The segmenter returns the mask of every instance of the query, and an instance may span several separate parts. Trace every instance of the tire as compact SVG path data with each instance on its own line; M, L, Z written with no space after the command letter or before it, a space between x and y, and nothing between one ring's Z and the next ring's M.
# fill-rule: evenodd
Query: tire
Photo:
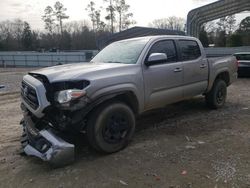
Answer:
M225 103L227 95L227 86L224 80L218 79L219 80L215 80L214 84L210 92L206 94L205 98L206 100L206 102L209 108L213 109L217 109L223 107Z
M127 146L132 137L134 133L135 127L135 117L133 111L126 104L119 102L110 102L104 104L100 106L90 114L90 117L87 124L87 138L90 145L93 149L106 153L113 153L123 149Z

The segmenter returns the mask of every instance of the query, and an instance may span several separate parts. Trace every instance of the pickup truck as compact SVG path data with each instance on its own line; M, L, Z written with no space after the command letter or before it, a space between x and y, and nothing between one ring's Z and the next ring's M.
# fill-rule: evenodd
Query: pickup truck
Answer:
M213 109L221 108L225 102L227 94L227 88L237 77L237 62L234 56L221 58L207 59L200 41L196 38L184 36L151 36L125 40L112 43L101 51L88 63L61 65L30 72L24 76L21 87L21 108L25 117L20 121L24 131L21 140L25 154L38 157L55 165L62 165L73 161L75 146L68 138L69 134L79 133L86 137L90 146L99 152L110 153L116 152L126 147L134 134L136 122L135 117L147 111L154 109L199 95L203 95L208 106Z

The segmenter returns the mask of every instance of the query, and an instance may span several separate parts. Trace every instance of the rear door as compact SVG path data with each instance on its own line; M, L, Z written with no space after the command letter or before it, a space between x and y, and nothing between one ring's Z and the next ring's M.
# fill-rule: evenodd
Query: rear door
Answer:
M201 52L200 47L197 41L193 40L178 40L178 44L180 53L180 57L183 64L183 93L185 98L193 97L193 96L201 94L206 90L208 83L208 64L207 60Z
M155 42L150 49L147 55L146 61L150 54L155 53L163 53L167 54L167 61L155 65L147 66L144 63L143 67L145 95L145 107L147 110L150 109L163 106L167 104L175 102L183 98L183 92L182 88L183 80L182 63L176 61L178 60L176 46L174 40L160 40L162 41Z

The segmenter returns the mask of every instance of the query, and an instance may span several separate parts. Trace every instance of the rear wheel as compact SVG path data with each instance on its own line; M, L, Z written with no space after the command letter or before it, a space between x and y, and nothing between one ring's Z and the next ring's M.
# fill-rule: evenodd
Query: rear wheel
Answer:
M107 153L111 153L116 152L122 149L127 146L132 137L134 133L135 127L135 119L133 111L125 104L120 102L114 102L112 103L106 103L97 108L95 111L90 114L90 116L87 127L87 136L89 144L96 150L101 151Z
M227 95L227 86L224 80L218 79L219 80L215 80L214 84L210 92L206 94L205 99L206 97L206 102L208 106L209 107L213 109L217 109L223 107L223 106L225 103Z

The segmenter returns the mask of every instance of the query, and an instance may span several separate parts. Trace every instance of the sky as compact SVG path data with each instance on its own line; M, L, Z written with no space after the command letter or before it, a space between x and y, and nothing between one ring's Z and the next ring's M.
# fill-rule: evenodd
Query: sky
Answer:
M151 1L141 0L125 0L131 7L130 11L134 14L134 20L136 20L138 26L146 26L155 19L164 18L171 16L181 17L186 19L187 14L190 10L215 1L217 0L155 0ZM18 18L22 20L26 21L30 23L33 29L43 29L44 25L41 16L43 15L45 7L49 5L52 7L57 0L0 0L0 21L8 20L12 20ZM85 9L90 0L60 0L64 5L67 9L67 14L71 17L66 21L88 20L88 14ZM103 0L93 0L97 5L97 7L102 6L106 6L103 4ZM248 13L244 13L239 16L237 16L238 20L250 15L249 11Z

